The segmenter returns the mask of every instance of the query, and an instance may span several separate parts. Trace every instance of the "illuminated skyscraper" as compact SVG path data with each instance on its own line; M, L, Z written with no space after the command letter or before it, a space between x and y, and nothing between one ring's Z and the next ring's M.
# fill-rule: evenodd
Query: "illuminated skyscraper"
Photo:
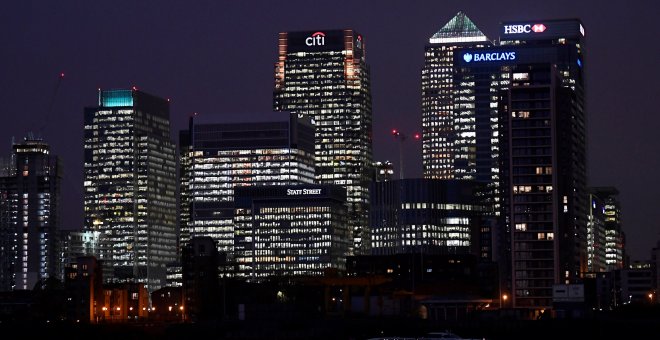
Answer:
M429 43L425 49L425 63L421 73L422 87L423 163L423 174L425 178L449 179L457 178L462 179L475 179L474 173L467 173L455 174L455 163L460 163L462 169L476 166L474 139L475 119L472 112L463 110L472 107L464 103L459 105L455 104L454 61L453 55L456 48L480 47L493 46L490 41L464 13L458 12L452 19L429 39ZM474 94L457 92L457 98L474 101ZM455 129L458 122L467 130ZM456 85L469 85L469 83L460 83Z
M185 247L190 238L208 236L215 241L219 251L228 252L230 258L233 257L235 229L233 220L234 208L234 189L238 187L273 185L291 185L307 183L314 183L314 128L309 118L287 113L275 113L277 120L268 115L269 120L258 122L218 123L218 118L202 115L191 117L189 129L180 132L180 178L181 246Z
M592 192L590 192L589 197L590 206L588 212L587 221L587 271L591 273L606 272L606 241L605 218L605 208L603 200Z
M589 205L586 184L586 138L584 96L584 29L578 19L502 23L501 47L463 48L454 52L455 73L454 80L456 101L454 107L462 107L475 118L473 129L463 128L470 125L454 124L459 131L475 131L467 140L474 140L474 150L467 150L475 155L475 167L464 167L457 162L455 173L475 174L477 180L491 178L493 190L486 193L486 197L492 196L496 213L501 213L495 234L494 254L502 269L500 276L509 282L501 283L502 290L512 294L512 306L540 310L552 305L552 285L574 283L587 271L587 209Z
M615 187L597 187L592 189L592 192L603 201L604 205L605 224L605 247L606 265L607 271L622 269L625 267L625 234L622 228L621 221L621 206L618 198L619 192Z
M322 276L326 268L345 270L346 256L350 243L347 226L347 210L345 188L333 185L313 185L306 184L285 186L258 186L235 188L235 209L234 222L236 229L235 251L240 275L256 282L272 276Z
M456 79L457 66L454 55L456 50L466 48L482 48L494 45L464 13L458 12L451 20L430 38L425 50L425 63L421 73L422 87L423 163L423 177L429 179L448 179L471 180L481 183L474 195L479 204L484 206L486 210L481 220L479 242L480 246L479 257L484 260L493 259L492 229L499 207L495 199L498 179L497 119L496 98L495 105L483 105L477 110L477 102L494 101L489 87L486 91L486 96L480 96L474 78ZM489 81L486 86L496 88L500 87L500 78L488 75Z
M330 30L280 33L278 60L275 66L274 110L279 111L289 111L311 117L316 125L315 144L316 179L321 184L335 184L347 188L348 216L350 233L349 237L352 241L351 252L369 254L370 238L368 221L369 193L369 184L372 177L372 122L370 76L365 57L365 44L363 36L352 30Z
M0 169L0 290L32 290L38 283L45 284L45 279L52 277L60 279L58 241L61 170L59 159L50 155L50 146L41 139L27 138L21 143L13 144L13 156Z
M105 244L101 245L100 259L104 261L104 279L115 282L124 281L134 281L146 283L149 290L154 291L166 282L166 264L176 261L176 176L175 145L170 138L169 104L167 100L134 89L130 90L99 90L98 107L85 108L84 125L84 181L85 197L84 206L86 230L99 231Z

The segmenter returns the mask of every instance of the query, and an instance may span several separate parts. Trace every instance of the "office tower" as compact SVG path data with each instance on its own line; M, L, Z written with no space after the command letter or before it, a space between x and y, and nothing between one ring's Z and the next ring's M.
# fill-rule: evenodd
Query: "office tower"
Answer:
M316 179L320 184L332 184L344 186L347 190L350 237L353 242L349 253L368 253L370 237L368 226L369 186L372 176L372 118L370 76L365 57L365 44L363 36L352 30L330 30L325 31L291 32L279 34L279 47L278 60L275 65L274 109L278 111L289 111L311 117L316 124L315 145Z
M58 243L59 214L61 179L61 166L58 158L51 155L49 145L41 139L30 137L21 142L13 144L13 154L0 170L0 253L1 259L0 290L28 290L45 285L45 280L51 277L61 279Z
M560 50L559 55L552 57L555 65L562 76L562 83L564 87L571 88L582 106L584 107L584 93L585 31L584 27L579 19L554 19L554 20L520 21L502 22L500 28L500 45L522 45L530 47L547 47L554 46ZM538 53L544 53L542 49Z
M601 199L592 192L589 192L589 198L590 206L588 211L587 220L587 271L590 273L605 272L607 267L606 260L606 242L605 219L605 206L603 200Z
M333 185L297 185L295 186L281 186L241 187L235 189L235 211L234 220L236 231L235 253L239 268L239 275L244 276L253 281L260 281L273 276L321 276L328 267L345 271L346 255L351 242L348 237L346 195L345 188Z
M605 212L606 256L607 271L625 268L625 234L622 228L621 221L621 206L618 199L619 191L614 187L594 187L591 191L604 202Z
M234 243L233 203L234 199L234 188L245 186L264 185L290 185L314 182L314 128L309 118L287 113L276 113L258 122L218 123L219 117L199 115L190 118L189 129L180 132L180 176L181 245L185 246L189 239L195 237L209 236L217 242L218 250L233 255Z
M497 122L491 138L497 142L490 146L498 151L497 165L500 172L492 172L499 182L494 191L494 206L501 214L493 245L505 282L501 283L503 292L512 293L512 306L539 310L551 306L552 284L574 283L586 269L586 237L588 198L586 186L585 124L583 66L583 29L579 20L549 20L532 23L503 23L502 28L502 47L466 48L454 52L454 62L457 68L453 84L461 84L456 90L457 96L474 94L474 98L460 99L456 106L464 106L475 113L476 125L476 173L479 174L479 159L492 163L486 152L479 153L480 140L478 127ZM498 113L495 117L478 114L488 110Z
M614 293L619 294L616 298L619 304L655 304L654 298L657 293L654 286L654 275L652 262L644 261L636 261L621 269L614 270L614 279L615 281L613 285L617 288Z
M471 254L478 255L480 250L479 227L485 211L484 207L475 203L474 195L479 185L472 181L425 179L405 179L373 183L371 217L372 225L372 255L389 255L407 253L442 254Z
M501 104L502 146L509 157L503 160L503 175L508 185L503 186L507 216L513 225L511 230L513 281L513 303L514 307L541 308L550 307L552 300L552 285L575 283L586 270L586 210L588 206L586 187L584 131L583 112L578 108L573 91L562 86L563 80L554 64L517 64L511 68L512 87L504 94Z
M454 101L456 92L461 98L473 98L471 94L465 94L455 91L455 85L453 77L455 67L453 55L455 49L460 48L493 46L490 41L464 13L458 12L452 19L429 39L429 43L425 48L425 63L421 73L422 85L423 166L423 173L425 178L449 179L458 178L470 178L473 174L462 173L456 176L455 171L455 163L460 163L462 168L475 165L475 157L474 152L468 152L474 148L473 141L466 138L474 136L475 118L461 109L466 107L455 105ZM455 129L456 123L472 127L468 130Z
M425 50L425 62L422 72L423 178L446 179L475 180L483 184L475 194L475 199L490 212L481 219L480 252L479 257L483 260L493 260L493 228L500 210L497 198L498 177L497 114L496 104L488 106L487 102L493 103L491 88L499 88L507 85L506 81L490 74L484 75L486 82L475 87L475 79L468 77L460 80L456 79L457 66L454 55L458 49L491 47L493 44L464 13L459 12L443 27L430 38ZM477 108L476 103L486 104Z
M85 108L84 119L84 206L85 230L100 232L104 243L97 257L104 262L104 280L114 282L130 281L144 283L151 292L165 283L166 264L176 261L176 178L175 145L170 138L169 104L167 100L134 89L130 90L98 90L98 106Z
M393 169L393 164L389 161L382 162L374 162L374 180L377 182L389 181L393 179L394 170Z

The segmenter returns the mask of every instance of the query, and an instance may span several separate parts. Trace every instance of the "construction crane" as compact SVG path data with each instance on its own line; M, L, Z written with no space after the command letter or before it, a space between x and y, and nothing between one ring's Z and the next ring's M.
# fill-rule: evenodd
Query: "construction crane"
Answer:
M404 141L406 140L407 136L398 130L393 128L392 132L392 136L399 141L399 179L403 179L403 173L404 165L403 167L402 146ZM419 140L422 136L418 133L414 133L412 137L416 140Z
M44 117L38 131L39 136L43 136L44 130L50 118L58 92L65 75L64 72L60 72L54 89L47 109Z

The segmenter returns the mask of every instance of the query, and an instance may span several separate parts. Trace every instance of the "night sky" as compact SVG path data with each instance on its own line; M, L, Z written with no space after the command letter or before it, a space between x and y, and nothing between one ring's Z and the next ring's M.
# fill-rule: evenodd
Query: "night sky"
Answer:
M656 173L660 168L660 118L658 114L660 37L657 5L650 1L616 2L619 6L598 1L283 1L7 1L0 10L0 63L3 73L0 79L0 157L10 155L12 136L19 140L31 131L51 144L53 153L61 156L64 162L63 229L82 228L83 107L96 105L97 89L137 87L143 91L171 99L172 137L176 138L191 113L236 116L249 113L267 115L272 109L272 92L278 32L284 31L352 28L363 34L372 75L374 159L398 162L398 145L388 132L396 127L405 133L421 132L420 77L425 45L430 37L460 10L464 11L490 39L496 39L500 21L569 18L581 18L586 30L586 49L589 186L618 186L623 208L623 226L628 238L627 249L633 260L649 258L650 249L660 237L660 177ZM405 177L421 177L421 144L408 139L404 145ZM65 77L58 86L60 72L65 72Z

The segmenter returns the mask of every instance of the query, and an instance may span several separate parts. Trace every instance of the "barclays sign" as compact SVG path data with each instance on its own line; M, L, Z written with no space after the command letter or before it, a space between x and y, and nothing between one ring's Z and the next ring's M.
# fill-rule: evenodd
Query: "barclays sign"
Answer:
M473 53L467 52L463 54L463 60L467 63L473 62L506 61L512 61L516 59L516 51L512 52L502 52L480 53Z

